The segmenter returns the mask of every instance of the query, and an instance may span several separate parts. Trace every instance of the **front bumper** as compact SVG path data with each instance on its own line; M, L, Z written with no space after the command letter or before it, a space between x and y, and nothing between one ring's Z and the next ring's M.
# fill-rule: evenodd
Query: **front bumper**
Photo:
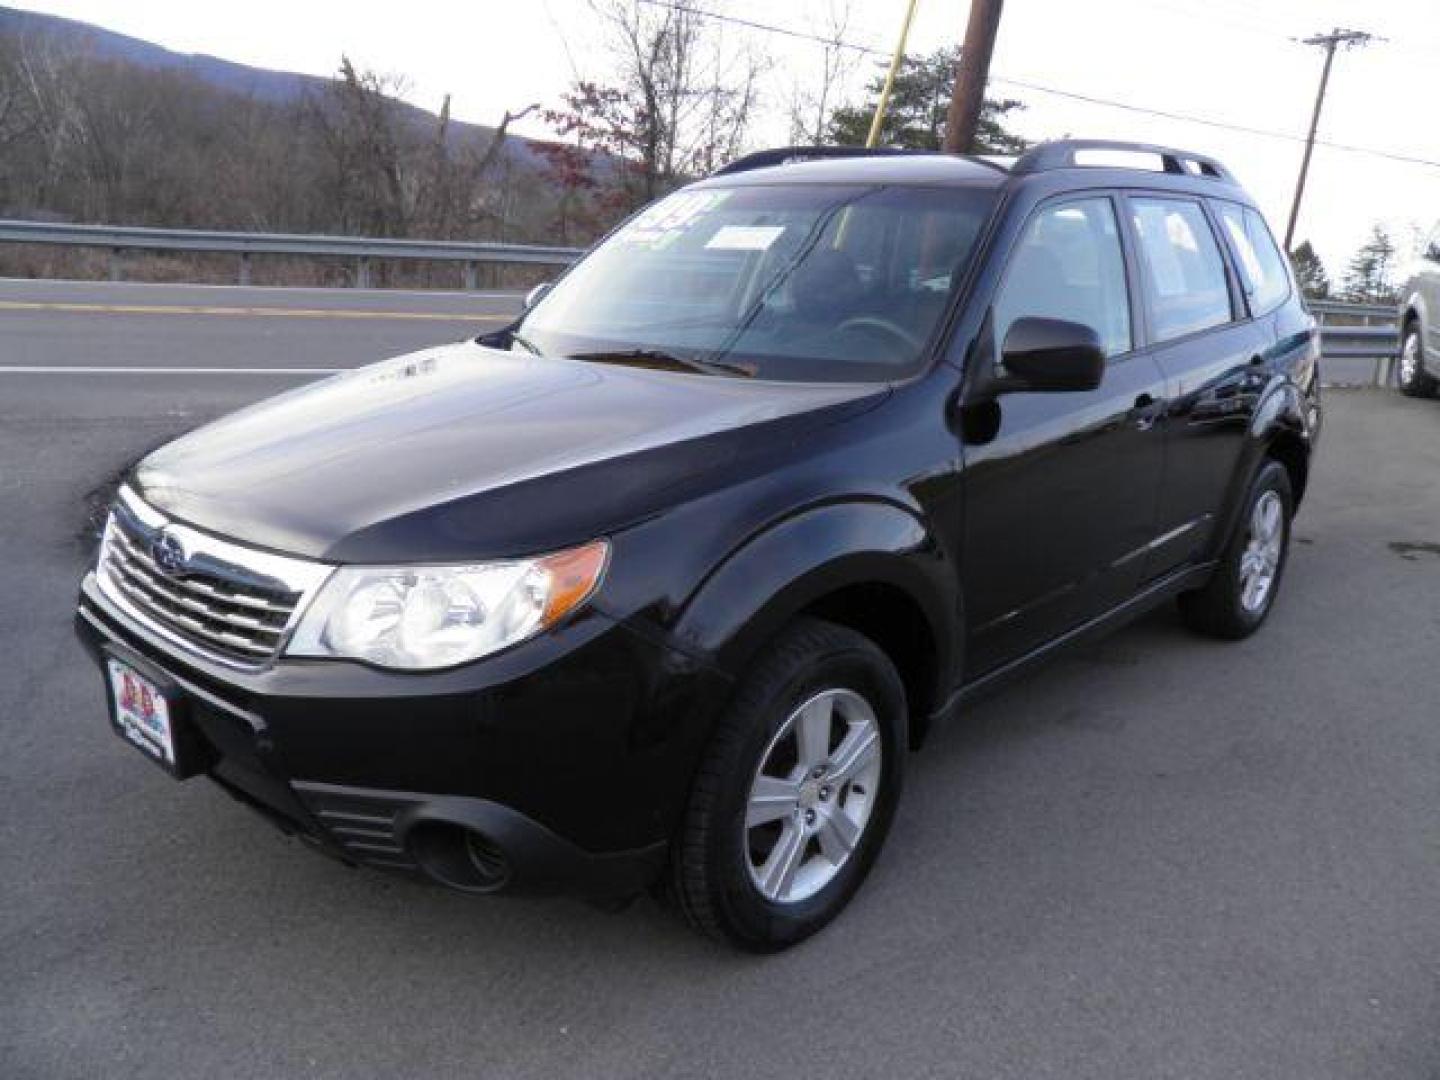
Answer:
M82 582L76 625L83 644L102 667L107 652L179 689L187 720L203 745L208 776L282 829L349 863L429 877L459 888L610 895L638 891L656 877L681 812L723 678L656 639L591 611L560 630L477 664L426 674L388 672L344 661L282 659L263 671L239 672L175 650L109 603L90 574Z

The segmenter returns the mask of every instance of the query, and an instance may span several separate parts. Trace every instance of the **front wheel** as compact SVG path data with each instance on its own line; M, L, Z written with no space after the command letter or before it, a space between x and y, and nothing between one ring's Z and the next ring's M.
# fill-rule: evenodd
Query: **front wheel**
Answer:
M1182 615L1191 628L1208 635L1233 640L1249 636L1263 623L1273 605L1287 559L1294 499L1288 472L1280 463L1267 459L1252 482L1242 516L1209 582L1201 589L1181 594L1179 604Z
M784 631L745 678L717 728L697 777L673 861L675 894L685 915L698 929L752 951L772 952L804 940L835 917L858 889L883 843L900 792L906 727L906 696L893 664L871 640L845 627L804 618Z
M1402 393L1415 397L1428 397L1434 395L1438 381L1424 370L1423 357L1423 344L1419 326L1413 323L1406 329L1396 367L1396 384Z

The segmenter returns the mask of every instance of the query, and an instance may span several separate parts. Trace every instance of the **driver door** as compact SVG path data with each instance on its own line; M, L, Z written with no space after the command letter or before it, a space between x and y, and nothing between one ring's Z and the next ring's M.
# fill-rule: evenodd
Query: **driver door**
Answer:
M1101 385L1092 391L1005 393L986 406L996 412L983 437L965 445L963 571L971 678L993 670L1117 605L1138 589L1155 528L1164 452L1158 417L1163 404L1164 377L1151 357L1137 348L1140 339L1133 259L1127 254L1113 197L1088 193L1043 203L1032 213L1012 251L991 311L997 358L1009 326L1019 317L1036 316L1080 322L1097 330L1108 358Z

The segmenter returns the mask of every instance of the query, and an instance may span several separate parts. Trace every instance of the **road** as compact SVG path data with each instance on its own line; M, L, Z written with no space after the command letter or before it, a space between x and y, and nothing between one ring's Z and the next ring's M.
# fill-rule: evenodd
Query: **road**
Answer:
M741 957L697 937L647 899L616 915L571 902L474 899L335 865L286 840L207 783L174 784L107 731L100 682L71 636L70 601L87 558L86 493L148 448L214 415L301 381L302 376L176 372L161 375L0 373L0 739L0 1075L8 1078L536 1078L782 1076L1279 1080L1434 1078L1440 1071L1440 749L1436 680L1440 643L1440 404L1362 390L1329 395L1327 431L1277 610L1261 635L1233 646L1190 638L1166 609L974 708L911 760L907 791L887 850L850 911L820 937L778 958ZM470 322L0 308L0 366L343 366L474 331ZM506 300L364 294L265 295L266 291L0 284L0 301L167 307L290 304L458 314L496 310Z
M417 292L0 280L0 367L146 368L313 369L346 368L429 345L473 336L504 324L519 307L514 293Z

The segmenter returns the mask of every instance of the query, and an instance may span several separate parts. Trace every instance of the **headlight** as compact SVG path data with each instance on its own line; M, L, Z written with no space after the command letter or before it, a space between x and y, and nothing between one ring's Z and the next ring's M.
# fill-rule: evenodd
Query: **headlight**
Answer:
M450 666L482 657L521 641L549 627L583 604L597 588L607 561L608 543L597 540L577 548L539 558L456 566L341 567L329 578L303 617L286 651L291 655L352 658L367 661L383 667L416 670Z

